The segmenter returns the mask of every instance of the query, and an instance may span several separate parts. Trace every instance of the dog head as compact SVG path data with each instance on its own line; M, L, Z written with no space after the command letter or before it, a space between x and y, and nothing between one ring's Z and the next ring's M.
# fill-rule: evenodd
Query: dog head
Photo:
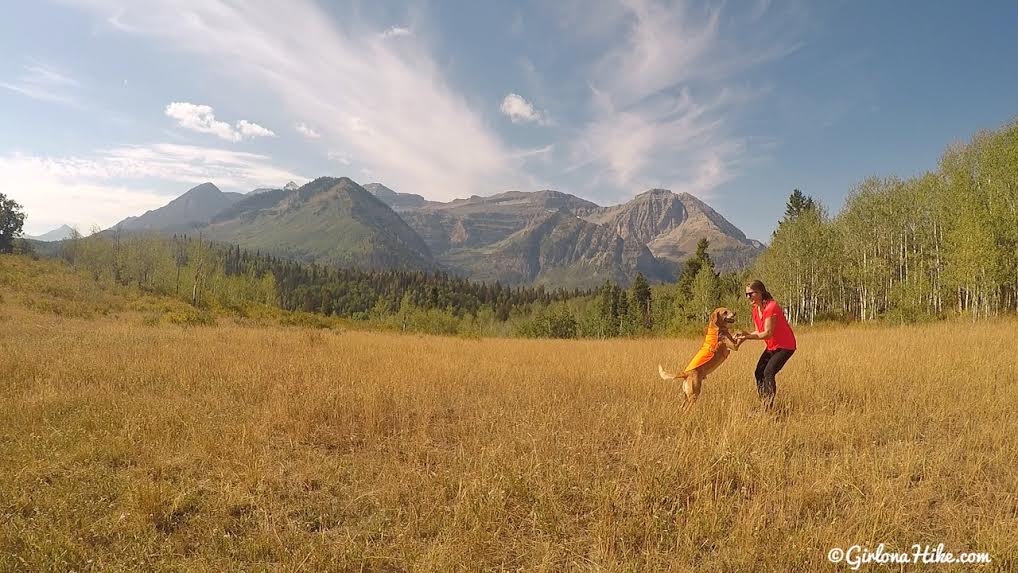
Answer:
M727 330L729 326L736 322L736 313L724 307L719 307L714 310L711 315L710 324L715 326L720 330Z

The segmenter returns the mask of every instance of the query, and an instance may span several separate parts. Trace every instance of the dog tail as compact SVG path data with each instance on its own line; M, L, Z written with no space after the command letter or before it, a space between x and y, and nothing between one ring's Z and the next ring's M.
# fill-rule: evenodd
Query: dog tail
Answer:
M681 374L671 374L665 371L659 363L659 374L662 379L667 380L673 380L679 378L686 378Z

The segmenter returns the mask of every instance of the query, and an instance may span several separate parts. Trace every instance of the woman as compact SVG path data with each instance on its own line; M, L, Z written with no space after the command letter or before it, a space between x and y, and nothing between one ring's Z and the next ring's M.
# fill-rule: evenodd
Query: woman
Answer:
M745 295L750 299L753 307L752 314L756 331L749 333L744 333L737 338L744 340L765 340L766 347L757 364L755 375L759 396L765 408L770 409L773 405L776 392L775 375L779 372L796 349L796 339L780 307L760 280L755 280L746 287Z

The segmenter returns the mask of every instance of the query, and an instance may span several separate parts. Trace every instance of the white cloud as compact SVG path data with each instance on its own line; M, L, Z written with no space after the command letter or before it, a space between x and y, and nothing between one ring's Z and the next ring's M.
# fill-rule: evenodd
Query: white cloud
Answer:
M303 135L309 138L314 138L316 139L322 137L319 133L311 127L303 123L298 123L295 127L296 130Z
M211 148L162 143L145 146L124 146L98 151L86 157L49 157L18 154L0 156L0 177L12 190L11 195L24 206L27 216L26 229L31 232L40 232L61 224L70 224L84 231L96 225L106 228L125 218L166 204L172 197L154 190L170 188L178 195L191 186L210 180L224 190L246 191L258 187L277 186L288 180L304 181L308 178L271 164L269 158L263 155Z
M477 111L448 84L424 41L415 34L403 35L398 43L382 37L369 25L354 19L337 26L333 17L312 0L237 5L223 0L157 0L141 6L126 0L78 0L122 31L158 40L169 47L200 56L207 65L235 80L231 85L247 83L279 98L284 108L299 117L314 117L323 140L343 143L362 165L384 175L388 183L437 199L451 199L470 192L528 187L528 178L519 171L517 161Z
M23 66L21 76L9 82L0 82L0 87L37 100L81 107L74 93L81 87L78 81L65 73L51 66L37 62Z
M240 120L237 124L237 130L242 136L249 137L274 137L275 133L270 130L252 122L248 122L247 120Z
M165 109L165 114L169 117L176 119L179 126L201 133L208 133L229 141L240 141L243 137L234 130L230 124L215 119L213 107L205 105L197 105L185 102L171 102Z
M206 133L214 135L228 141L238 142L247 137L258 137L275 136L274 132L255 123L244 120L237 121L236 128L225 122L216 120L213 107L206 105L199 105L186 102L171 102L165 109L164 114L176 120L181 127L201 133Z
M531 103L521 96L514 93L507 94L501 103L500 110L514 123L536 123L543 124L547 123L547 114L536 110Z
M386 30L380 34L382 38L387 38L407 36L411 35L413 33L407 28L394 26Z

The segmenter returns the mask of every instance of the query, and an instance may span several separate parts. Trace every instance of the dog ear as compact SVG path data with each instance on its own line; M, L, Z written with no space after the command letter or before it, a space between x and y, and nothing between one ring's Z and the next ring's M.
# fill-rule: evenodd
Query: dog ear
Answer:
M710 324L713 325L717 326L718 325L718 321L719 315L721 308L717 308L711 313L710 318Z

